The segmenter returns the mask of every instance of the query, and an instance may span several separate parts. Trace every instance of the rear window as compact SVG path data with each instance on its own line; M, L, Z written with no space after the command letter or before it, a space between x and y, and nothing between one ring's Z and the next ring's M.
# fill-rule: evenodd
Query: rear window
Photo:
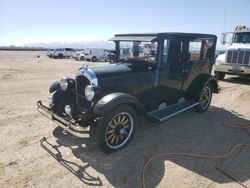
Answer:
M189 44L189 50L188 54L189 56L189 60L192 61L200 60L201 58L202 42L203 41L190 41Z

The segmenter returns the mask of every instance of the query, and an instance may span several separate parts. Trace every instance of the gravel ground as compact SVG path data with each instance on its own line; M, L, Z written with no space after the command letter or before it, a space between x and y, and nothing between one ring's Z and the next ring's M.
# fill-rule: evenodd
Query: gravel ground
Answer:
M206 113L198 114L191 110L170 119L160 124L153 124L141 117L134 138L130 145L122 151L107 155L100 151L95 141L95 128L91 135L81 139L62 132L49 120L36 110L36 102L40 99L45 100L49 97L48 88L52 81L64 76L74 77L76 71L84 62L77 62L71 59L49 59L44 52L22 52L0 51L0 159L0 187L115 187L141 187L141 172L144 162L153 155L164 152L191 152L215 155L223 154L238 143L250 143L250 137L245 130L222 126L223 121L231 121L250 126L250 80L234 76L228 76L219 83L222 89L220 94L214 94L211 107ZM223 160L212 160L183 157L163 157L150 163L146 172L146 187L207 187L211 188L218 187L240 187L238 184L215 169L215 167L219 168L250 187L250 149L242 148L235 151L230 157ZM40 140L46 138L41 145ZM95 63L101 65L105 63Z

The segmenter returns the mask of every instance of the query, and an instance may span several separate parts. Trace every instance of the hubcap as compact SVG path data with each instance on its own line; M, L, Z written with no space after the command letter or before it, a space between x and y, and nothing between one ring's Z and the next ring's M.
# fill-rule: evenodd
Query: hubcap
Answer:
M122 113L119 113L115 116L112 119L109 123L106 129L105 134L105 140L107 145L111 148L116 149L124 145L129 139L133 130L133 119L131 115L129 113L125 112L120 112Z
M208 106L211 100L211 91L210 87L206 86L203 91L201 95L200 100L199 102L202 109L206 109Z

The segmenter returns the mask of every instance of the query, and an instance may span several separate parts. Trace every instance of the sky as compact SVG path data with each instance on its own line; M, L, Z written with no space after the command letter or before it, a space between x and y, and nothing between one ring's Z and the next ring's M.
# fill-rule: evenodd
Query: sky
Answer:
M153 0L78 0L0 0L0 46L16 45L16 46L40 42L44 43L61 42L74 42L98 40L109 40L114 34L123 33L136 33L159 32L190 32L216 34L219 42L221 33L225 31L232 31L236 25L244 24L250 27L250 0Z

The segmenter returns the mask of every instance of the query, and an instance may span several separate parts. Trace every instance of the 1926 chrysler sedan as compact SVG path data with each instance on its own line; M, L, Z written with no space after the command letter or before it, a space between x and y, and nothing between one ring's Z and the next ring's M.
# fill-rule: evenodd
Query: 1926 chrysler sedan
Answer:
M215 59L216 35L204 34L178 33L156 33L154 34L122 34L116 35L111 40L115 42L116 51L115 58L115 63L103 66L98 66L89 68L86 66L79 69L75 79L66 77L54 82L50 87L49 92L54 94L49 99L49 107L43 105L41 101L38 101L38 108L45 110L52 114L52 119L67 131L76 136L81 137L83 131L86 130L86 126L97 125L97 138L99 146L104 152L108 153L117 151L125 147L132 139L137 121L137 115L143 115L153 122L159 122L164 120L188 109L194 108L199 112L203 112L208 109L212 98L212 93L218 93L218 85L216 80L210 73Z

